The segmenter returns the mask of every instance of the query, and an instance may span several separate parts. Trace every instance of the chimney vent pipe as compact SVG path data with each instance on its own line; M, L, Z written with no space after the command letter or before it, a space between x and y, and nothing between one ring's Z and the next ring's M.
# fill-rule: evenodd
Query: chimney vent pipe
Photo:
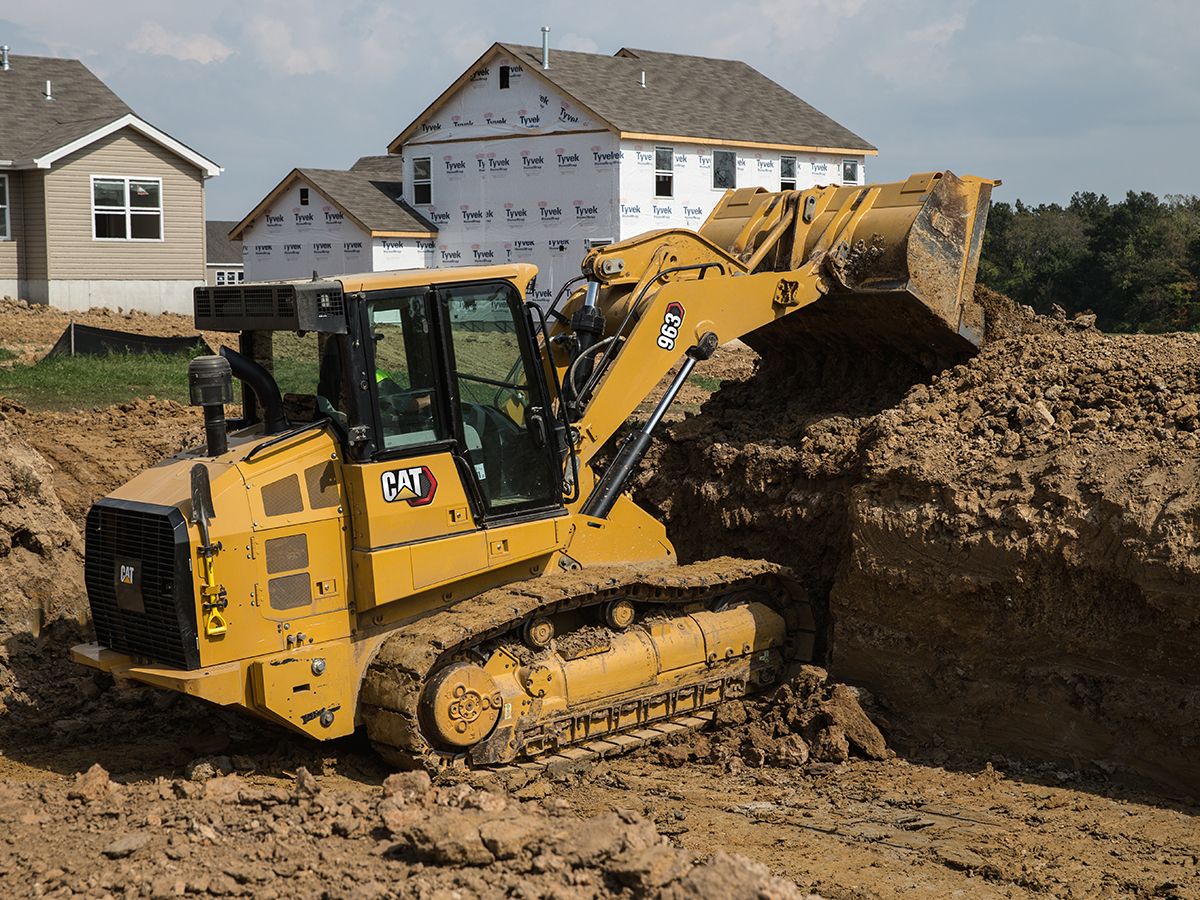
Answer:
M542 38L542 67L544 71L550 69L549 48L549 34L551 30L549 26L541 26Z
M9 51L10 49L8 45L0 46L0 70L6 71L10 70Z
M645 72L646 71L642 70L640 76L640 86L645 89L646 86L646 77Z
M45 85L45 100L50 101L54 99L52 92L52 85L51 80L47 79Z

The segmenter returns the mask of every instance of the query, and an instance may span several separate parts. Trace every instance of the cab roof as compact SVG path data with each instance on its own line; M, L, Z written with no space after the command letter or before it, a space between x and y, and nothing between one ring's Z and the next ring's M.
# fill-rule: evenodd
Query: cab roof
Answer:
M522 291L537 274L537 266L530 263L513 263L500 265L434 268L417 268L335 276L330 279L340 281L346 294L362 291L372 291L457 283L496 280L512 281Z

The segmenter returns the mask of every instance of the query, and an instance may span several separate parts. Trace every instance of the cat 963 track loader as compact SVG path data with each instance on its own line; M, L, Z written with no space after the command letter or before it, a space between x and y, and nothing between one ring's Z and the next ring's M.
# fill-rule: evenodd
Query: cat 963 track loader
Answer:
M343 736L362 724L382 754L401 765L495 765L611 752L703 721L716 705L777 682L800 663L827 659L827 619L783 569L753 560L677 566L663 526L625 490L659 422L687 377L724 341L762 337L770 352L811 353L834 342L902 350L932 369L969 356L983 338L983 315L971 297L992 185L990 181L931 172L897 183L772 193L750 188L727 193L699 231L666 229L594 249L548 311L524 300L537 271L529 264L369 273L308 281L197 288L196 327L237 333L239 350L195 359L188 370L192 401L204 409L207 445L164 460L93 506L86 527L86 579L97 641L72 649L80 663L248 711L321 740ZM613 451L598 455L672 369L670 388L645 421ZM241 381L242 419L225 422L234 376Z

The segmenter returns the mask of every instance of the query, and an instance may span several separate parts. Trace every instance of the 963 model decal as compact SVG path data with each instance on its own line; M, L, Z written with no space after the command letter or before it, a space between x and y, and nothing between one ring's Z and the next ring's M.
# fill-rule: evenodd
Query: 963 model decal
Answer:
M670 302L665 311L663 321L657 340L658 347L670 351L674 349L685 314L683 306L678 302Z

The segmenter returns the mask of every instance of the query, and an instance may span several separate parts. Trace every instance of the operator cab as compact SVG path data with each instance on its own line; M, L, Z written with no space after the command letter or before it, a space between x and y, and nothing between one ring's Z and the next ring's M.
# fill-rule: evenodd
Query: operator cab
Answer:
M430 283L430 270L379 273L336 280L196 289L196 325L200 329L240 331L239 351L271 372L279 387L288 426L295 429L330 422L350 463L374 464L451 454L477 521L563 511L562 456L549 415L553 398L537 356L533 322L522 293L535 271L530 265L453 270L454 282ZM259 423L264 402L243 380L244 428ZM273 316L257 315L270 295Z

